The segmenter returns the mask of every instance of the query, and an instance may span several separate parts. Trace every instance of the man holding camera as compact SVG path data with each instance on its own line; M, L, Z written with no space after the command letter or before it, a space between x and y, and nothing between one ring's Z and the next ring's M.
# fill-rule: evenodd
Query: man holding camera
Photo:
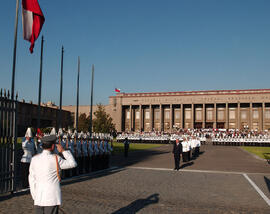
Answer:
M72 155L70 151L64 150L61 144L56 144L57 137L54 134L49 136L44 136L41 140L43 151L39 154L33 157L31 161L29 173L29 178L30 190L34 203L36 213L54 214L58 214L59 205L61 205L60 171L62 169L66 169L73 168L77 166L77 164ZM55 147L57 148L58 152L62 154L65 159L62 158L58 155L53 153Z

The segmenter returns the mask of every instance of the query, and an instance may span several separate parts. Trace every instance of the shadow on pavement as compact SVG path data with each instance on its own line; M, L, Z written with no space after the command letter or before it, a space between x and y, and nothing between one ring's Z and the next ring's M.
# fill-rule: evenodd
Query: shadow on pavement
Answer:
M5 195L0 195L0 202L6 200L10 199L14 197L17 197L29 194L30 192L29 188L28 190L20 192L17 192L12 194L8 193Z
M114 174L119 172L125 170L124 168L121 168L117 169L108 169L100 171L98 171L83 175L75 177L73 177L69 179L63 180L61 183L62 186L65 185L76 183L83 182L90 179L102 177Z
M186 167L190 166L194 164L193 160L192 162L185 163L180 166L180 169L182 169Z
M143 199L139 199L131 203L125 207L121 208L118 210L112 213L113 214L134 214L136 213L145 207L151 204L154 204L159 202L159 194L155 193L156 194L153 194L148 197Z
M111 165L114 166L120 166L124 167L125 166L129 166L150 158L155 155L159 155L163 154L170 153L170 151L158 148L160 149L158 150L146 150L130 152L128 156L129 157L124 157L124 154L118 154L112 157L111 160Z
M269 193L270 191L270 180L268 178L264 176L264 179L266 184L268 188Z

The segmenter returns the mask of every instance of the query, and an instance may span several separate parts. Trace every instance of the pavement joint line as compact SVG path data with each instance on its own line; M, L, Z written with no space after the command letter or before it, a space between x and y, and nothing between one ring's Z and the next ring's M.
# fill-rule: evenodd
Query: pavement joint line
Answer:
M243 175L248 181L251 185L258 193L265 201L268 205L269 207L270 205L270 201L269 199L260 189L248 176L247 174L243 174Z
M262 175L266 175L270 174L270 173L251 173L239 172L223 171L207 170L201 170L185 169L180 169L180 173L181 171L184 172L192 172L207 173L224 174L233 174L240 175L247 174ZM131 167L127 167L125 168L136 169L142 169L149 170L166 171L174 171L173 169L167 168L159 168L143 167L135 167L129 166Z

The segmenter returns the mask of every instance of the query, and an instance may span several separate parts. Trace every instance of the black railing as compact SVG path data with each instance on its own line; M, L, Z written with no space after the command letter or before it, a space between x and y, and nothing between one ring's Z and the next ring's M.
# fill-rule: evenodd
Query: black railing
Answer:
M0 95L0 194L10 192L14 192L16 188L15 181L16 154L16 145L17 141L16 132L17 99L17 95L15 100L11 100L9 91L3 90L1 88Z

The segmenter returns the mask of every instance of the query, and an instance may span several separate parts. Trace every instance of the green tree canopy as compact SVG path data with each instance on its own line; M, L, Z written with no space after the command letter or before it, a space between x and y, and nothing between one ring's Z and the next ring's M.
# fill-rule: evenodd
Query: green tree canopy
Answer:
M87 132L89 129L90 119L89 115L88 118L84 112L82 115L81 113L78 119L78 129L79 133L80 131Z
M93 131L97 133L109 133L115 131L115 124L113 124L112 119L109 114L106 113L105 108L102 104L98 104L98 108L94 113L95 118L93 120Z

